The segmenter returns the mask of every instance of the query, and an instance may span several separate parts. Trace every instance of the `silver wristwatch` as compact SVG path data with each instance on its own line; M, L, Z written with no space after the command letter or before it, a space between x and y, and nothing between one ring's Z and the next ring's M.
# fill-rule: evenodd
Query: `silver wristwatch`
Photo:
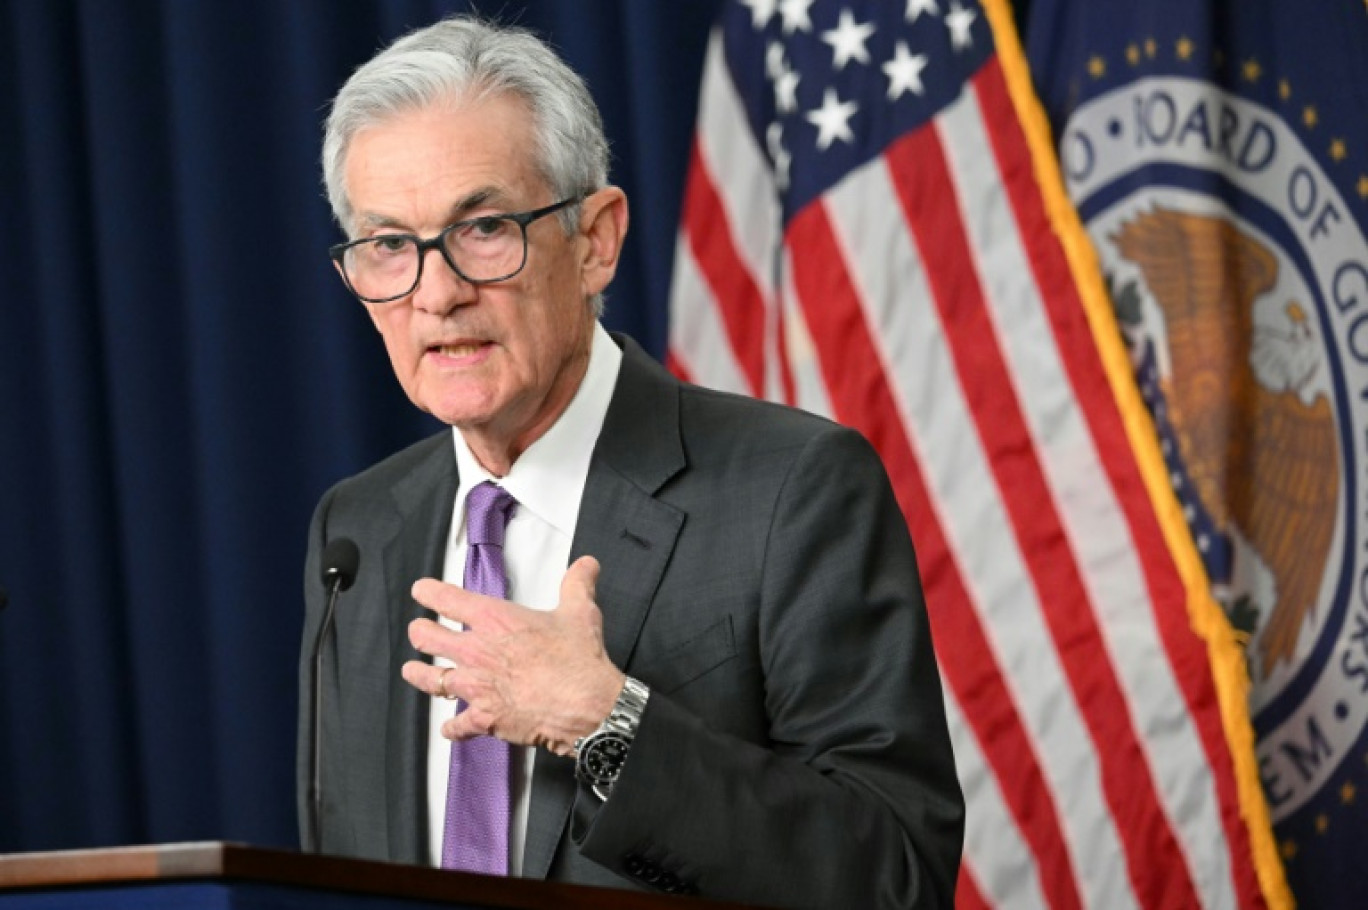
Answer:
M596 730L575 742L576 778L589 786L600 799L606 801L621 773L650 694L649 687L628 676L609 715Z

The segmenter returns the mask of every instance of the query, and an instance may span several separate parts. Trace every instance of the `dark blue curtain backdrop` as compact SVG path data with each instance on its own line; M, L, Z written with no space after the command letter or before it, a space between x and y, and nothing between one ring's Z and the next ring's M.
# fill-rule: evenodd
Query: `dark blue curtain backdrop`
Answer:
M0 619L0 848L2 852L195 839L230 839L273 845L295 844L293 762L303 549L310 510L326 486L434 429L401 395L369 320L332 274L324 249L338 238L322 197L316 156L325 104L348 73L389 39L469 3L308 0L0 0L0 510L0 581L10 600ZM609 297L608 324L662 353L673 245L707 33L718 2L486 0L481 11L546 34L587 79L602 108L615 153L613 177L632 199L633 222L625 261Z

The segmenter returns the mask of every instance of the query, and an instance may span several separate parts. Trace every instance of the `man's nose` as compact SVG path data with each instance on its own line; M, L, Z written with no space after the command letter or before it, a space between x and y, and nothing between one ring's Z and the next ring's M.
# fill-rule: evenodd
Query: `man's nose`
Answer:
M412 304L415 308L437 315L444 315L457 307L471 303L476 299L476 287L462 277L452 268L438 249L425 250L419 283L413 294Z

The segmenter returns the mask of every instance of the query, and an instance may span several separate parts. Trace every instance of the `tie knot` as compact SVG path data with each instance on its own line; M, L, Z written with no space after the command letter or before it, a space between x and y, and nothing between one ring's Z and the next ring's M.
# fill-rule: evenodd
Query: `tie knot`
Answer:
M486 545L503 546L507 524L517 503L513 496L501 487L487 480L474 487L467 496L467 542L472 546Z

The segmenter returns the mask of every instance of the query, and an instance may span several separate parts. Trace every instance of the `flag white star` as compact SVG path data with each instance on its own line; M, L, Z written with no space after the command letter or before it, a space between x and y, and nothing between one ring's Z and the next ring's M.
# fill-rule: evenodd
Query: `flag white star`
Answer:
M791 113L797 109L796 89L801 78L795 70L786 69L774 79L775 102L779 112L786 114Z
M782 127L778 122L774 122L769 125L766 136L768 149L775 168L776 182L780 190L788 189L791 160L791 154L782 146Z
M876 30L872 23L856 23L850 9L843 9L840 14L837 28L822 33L822 40L833 48L833 65L836 70L841 70L851 59L868 64L870 59L866 43Z
M810 15L810 8L816 0L779 0L779 12L782 19L782 29L784 34L788 35L797 31L812 32L812 26Z
M881 66L889 81L887 100L895 100L908 91L920 96L925 92L921 79L921 73L928 63L928 58L924 55L911 55L905 42L899 40L895 47L894 57Z
M860 109L856 102L841 102L832 86L825 89L822 107L806 113L806 119L818 127L817 146L819 150L826 150L836 138L848 143L853 143L854 137L848 121Z
M773 84L776 106L781 113L791 113L797 108L796 89L800 78L794 70L790 68L785 58L785 47L780 41L771 41L766 49L766 74Z
M955 50L961 50L972 46L972 37L970 30L977 15L972 9L964 9L957 3L952 3L951 11L945 16L946 25L950 32L952 44Z
M741 4L751 10L753 27L758 30L763 29L776 12L779 0L741 0Z
M906 20L910 23L916 21L923 12L934 16L939 16L940 12L935 0L907 0L905 15Z
M766 73L771 80L777 79L787 68L784 45L778 41L771 41L766 48Z

